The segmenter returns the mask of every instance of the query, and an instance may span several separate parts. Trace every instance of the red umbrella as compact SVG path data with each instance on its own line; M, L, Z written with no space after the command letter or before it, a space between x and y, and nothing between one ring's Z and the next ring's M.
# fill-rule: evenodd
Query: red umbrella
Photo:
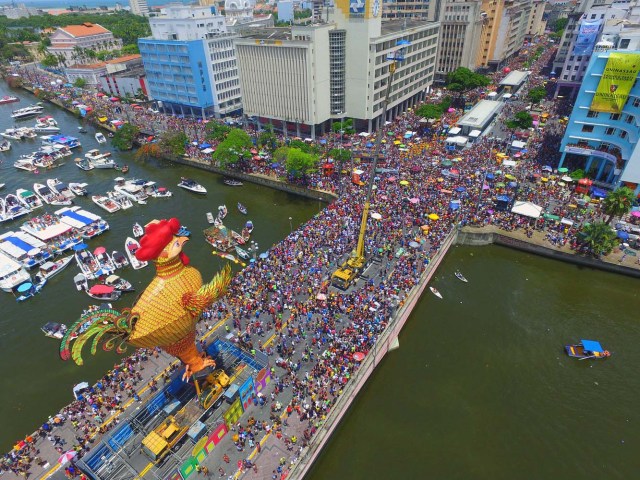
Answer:
M69 462L70 462L77 456L77 452L74 450L69 450L61 455L58 460L59 465L64 465Z
M362 352L355 352L353 355L353 359L356 361L360 362L365 358L365 354Z
M94 251L94 255L97 255L102 254L106 252L106 248L102 246L98 246Z
M114 291L114 287L102 284L99 284L92 286L89 290L90 293L95 294L108 294L113 292Z

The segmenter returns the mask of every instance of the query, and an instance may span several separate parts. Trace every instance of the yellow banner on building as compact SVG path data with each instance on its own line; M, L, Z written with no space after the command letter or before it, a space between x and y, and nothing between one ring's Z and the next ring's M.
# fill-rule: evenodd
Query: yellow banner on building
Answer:
M599 83L591 105L591 110L600 112L617 113L621 112L627 100L632 87L640 70L640 54L632 53L616 53L610 54L602 76Z

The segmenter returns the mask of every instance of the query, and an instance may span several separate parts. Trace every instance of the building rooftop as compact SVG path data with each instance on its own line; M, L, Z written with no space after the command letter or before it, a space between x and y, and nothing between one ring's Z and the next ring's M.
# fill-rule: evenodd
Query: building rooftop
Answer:
M126 62L138 59L141 59L141 54L132 54L130 55L123 56L110 60L106 61L106 63L111 64L125 63Z
M259 28L248 29L240 31L241 38L251 38L259 40L291 40L292 36L290 28L286 27L278 28L279 27L265 28L261 27Z
M507 86L518 86L522 84L531 73L528 71L520 71L516 70L509 73L500 83L500 85Z
M122 78L131 77L138 78L147 75L143 65L137 65L128 68L127 70L122 71L104 75L102 76L117 77L124 77Z
M473 128L478 128L482 129L488 118L492 116L503 106L503 102L488 100L481 100L466 114L462 118L457 124L459 126L467 126Z
M91 70L95 70L103 68L107 67L106 66L106 62L97 62L99 63L89 64L74 64L66 68L69 69L74 69Z
M395 19L391 20L387 20L382 22L381 27L381 34L382 36L396 33L413 28L421 27L427 24L434 23L429 21L424 20L408 19Z
M111 32L98 24L88 23L90 22L86 22L80 25L71 25L59 28L74 37L82 37L109 33Z

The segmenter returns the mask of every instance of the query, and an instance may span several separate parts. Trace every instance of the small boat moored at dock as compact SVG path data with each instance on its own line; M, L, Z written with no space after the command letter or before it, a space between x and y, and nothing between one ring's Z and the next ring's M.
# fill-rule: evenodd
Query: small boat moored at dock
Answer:
M227 178L223 180L223 183L228 186L243 186L243 182L233 179Z
M579 344L565 346L565 351L570 357L574 357L580 360L589 359L601 359L610 357L611 353L607 350L604 349L598 341L588 340L582 339Z

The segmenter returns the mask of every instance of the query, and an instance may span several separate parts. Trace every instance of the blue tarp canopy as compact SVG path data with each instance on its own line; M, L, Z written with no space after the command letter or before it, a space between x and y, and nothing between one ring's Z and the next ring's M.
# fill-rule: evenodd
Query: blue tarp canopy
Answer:
M202 149L210 148L212 146L208 143L203 143L199 145L199 148Z
M607 193L607 192L601 189L597 188L592 188L591 192L591 196L593 197L602 198L606 197Z
M584 338L581 342L583 349L592 352L604 353L604 350L601 345L598 341L588 340L584 340Z
M84 224L87 225L92 224L93 220L85 216L79 214L73 211L67 211L62 214L62 216L66 216Z
M75 245L73 248L74 251L79 251L87 248L88 246L88 245L84 243L82 243Z
M629 239L629 235L627 232L620 230L618 231L617 232L617 237L621 239L621 240L625 240L625 241Z
M460 201L458 200L452 200L450 203L449 208L454 211L459 209L460 207Z
M496 198L497 201L506 202L510 202L511 200L511 198L509 196L505 195L498 195Z
M465 192L466 190L466 188L462 186L461 186L454 189L458 192Z
M326 144L327 142L327 140L325 139L321 139L319 143L322 144Z
M11 236L4 239L9 242L26 253L27 252L29 252L35 248L37 248L32 245L31 245L16 237Z
M487 174L486 175L486 179L490 180L494 179L494 175L493 173L489 173Z
M19 293L23 293L29 291L33 286L33 284L29 282L27 282L18 286L17 290Z

